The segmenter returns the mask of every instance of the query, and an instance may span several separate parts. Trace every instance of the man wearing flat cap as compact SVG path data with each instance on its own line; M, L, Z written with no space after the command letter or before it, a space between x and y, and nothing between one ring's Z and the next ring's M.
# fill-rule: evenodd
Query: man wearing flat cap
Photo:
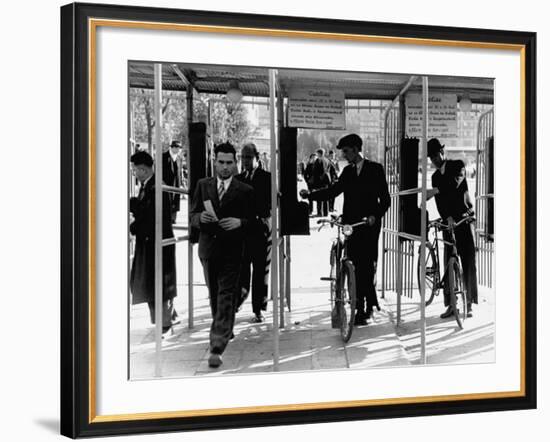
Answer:
M474 214L473 207L469 193L467 181L465 177L465 163L461 160L447 160L445 154L444 147L437 138L433 138L428 141L428 156L437 170L433 173L431 178L433 190L429 190L429 197L435 195L436 205L442 220L448 224L455 224L463 218ZM457 249L462 266L467 297L467 316L472 317L472 303L478 303L477 282L477 273L475 259L475 246L473 232L473 223L463 223L454 229ZM444 289L444 305L448 308L441 314L441 318L447 318L453 314L448 289ZM444 250L444 262L446 263L451 251L447 244ZM448 231L443 231L444 240L451 241L450 235Z
M364 158L361 154L362 146L362 139L356 134L350 134L340 139L336 147L342 151L342 155L350 163L343 170L338 180L326 188L312 191L302 190L299 194L312 200L329 200L344 192L342 223L351 224L359 222L366 218L368 224L355 227L348 243L348 254L354 264L356 271L357 300L355 321L355 325L367 325L367 319L371 317L374 307L379 308L375 285L376 268L378 256L378 242L382 219L390 205L390 198L387 183L382 165Z
M182 147L180 142L176 140L173 140L168 150L163 153L163 180L166 185L179 188L181 187L182 160L180 154L181 149ZM180 203L181 195L176 193L169 193L171 202L171 215L172 223L175 223L177 215L180 209Z

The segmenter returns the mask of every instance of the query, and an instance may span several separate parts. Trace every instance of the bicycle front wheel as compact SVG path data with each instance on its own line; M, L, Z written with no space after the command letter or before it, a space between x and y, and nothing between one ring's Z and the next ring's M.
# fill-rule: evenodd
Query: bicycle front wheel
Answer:
M467 316L467 307L466 294L463 285L463 276L459 261L455 258L451 258L451 262L449 262L448 275L448 281L450 285L450 302L453 308L454 315L458 326L462 329Z
M425 268L424 280L425 282L425 305L427 306L431 304L438 289L439 281L439 268L434 249L431 243L426 243ZM423 276L421 273L421 261L420 257L421 245L418 249L417 274L417 278L419 291L420 291L421 283Z
M340 272L339 282L338 286L339 292L337 297L337 301L339 310L340 324L340 331L344 342L348 342L351 337L354 325L356 304L356 288L355 271L353 263L347 260L342 263L342 266Z
M337 295L337 288L338 284L337 277L338 269L337 244L338 243L334 242L331 248L330 257L330 302L331 312L334 308L335 302Z

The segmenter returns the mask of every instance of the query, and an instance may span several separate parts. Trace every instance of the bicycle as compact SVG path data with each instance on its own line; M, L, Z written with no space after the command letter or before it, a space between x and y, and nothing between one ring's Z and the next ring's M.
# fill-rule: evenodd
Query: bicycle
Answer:
M341 224L341 216L331 215L331 219L321 219L316 222L320 224L319 231L328 224L332 227L336 226L338 230L337 235L331 246L330 255L330 277L320 277L321 280L330 282L331 319L334 327L340 329L340 333L344 342L348 342L352 334L355 319L356 297L356 289L355 268L352 262L347 255L347 240L352 233L354 228L360 225L367 224L367 219L354 224Z
M430 305L435 296L439 294L439 290L445 287L446 283L449 288L450 304L458 326L462 329L467 316L467 304L466 293L464 289L463 275L456 246L455 229L461 224L475 221L475 217L471 216L467 216L452 226L442 223L441 219L433 220L428 223L428 233L432 228L434 232L433 240L426 242L425 269L424 279L425 281L425 305ZM451 247L451 252L448 260L445 266L445 271L442 278L440 274L439 241ZM417 264L417 276L419 287L420 287L422 277L421 272L421 262L420 258L421 246L419 246L418 253L419 258ZM438 233L444 230L449 231L451 241L440 239Z

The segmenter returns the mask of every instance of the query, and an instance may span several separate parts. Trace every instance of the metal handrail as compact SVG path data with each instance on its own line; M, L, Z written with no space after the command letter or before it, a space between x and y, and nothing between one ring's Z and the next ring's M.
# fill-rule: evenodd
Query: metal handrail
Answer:
M164 239L162 241L162 247L167 246L176 244L176 243L184 241L189 240L189 235L184 236L176 237Z
M162 185L162 190L166 192L181 194L186 195L189 193L188 190L185 190L181 188L166 185Z
M384 228L384 232L401 237L407 239L415 241L420 241L422 240L421 236L409 234L404 232L402 232L387 228Z
M422 192L422 188L410 188L412 189L408 189L396 192L390 193L390 197L402 196L406 195L410 195L417 194Z

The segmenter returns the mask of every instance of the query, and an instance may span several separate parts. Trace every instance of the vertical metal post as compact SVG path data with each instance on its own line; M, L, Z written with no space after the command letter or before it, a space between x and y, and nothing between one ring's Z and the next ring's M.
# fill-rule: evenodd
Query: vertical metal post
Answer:
M270 132L271 156L270 167L272 184L271 197L272 238L271 282L271 291L273 302L273 367L274 371L279 371L279 317L278 312L279 308L278 277L278 247L279 249L278 236L279 227L278 218L278 185L277 168L278 164L277 157L277 145L276 92L277 70L269 69L269 90L270 94L269 98L270 112Z
M286 254L285 273L286 277L285 280L285 298L287 303L287 307L290 312L291 308L291 247L291 237L287 235L286 240L285 256Z
M429 118L428 97L428 76L422 76L422 114L423 118L421 146L422 172L421 223L421 228L420 261L420 274L425 276L426 270L426 227L427 223L426 214L427 186L427 142ZM426 328L425 305L425 279L423 276L420 280L420 294L421 304L420 308L421 316L421 348L420 359L422 364L426 364L427 360L426 353Z
M284 311L284 291L286 286L285 282L286 276L285 271L286 269L284 256L286 243L286 236L281 236L279 240L278 256L279 260L279 313L279 328L284 328L285 324Z
M396 302L397 302L396 307L397 311L396 316L396 323L399 327L401 320L401 299L403 291L403 265L402 244L403 240L399 237L397 237L397 250L396 254L397 264L397 273ZM397 200L399 201L399 196L397 196Z
M279 234L280 238L279 258L280 256L279 269L280 274L279 283L280 304L279 307L279 328L284 328L285 326L284 304L285 298L286 280L290 276L286 273L287 268L285 264L285 255L286 243L288 236L281 237ZM284 121L284 99L281 95L278 100L276 100L277 123L276 132L278 135L278 129L283 127ZM280 171L280 157L279 152L281 151L277 139L277 171ZM278 226L281 226L280 213ZM277 192L277 197L280 198L279 192Z
M187 241L188 261L188 326L190 330L194 327L194 282L193 249L193 243L189 240ZM188 84L187 89L186 100L188 145L187 158L188 184L187 188L190 189L189 185L192 179L191 175L192 173L190 165L191 154L190 137L190 128L193 121L193 90ZM188 233L191 234L191 225L190 212L193 195L189 192L187 200L188 202Z
M381 298L384 299L385 297L386 281L386 255L387 251L386 244L386 229L385 229L388 225L388 216L390 213L384 217L382 225L382 266L381 271L382 277ZM386 125L384 120L383 135L383 141L384 157L383 161L384 167L384 172L388 177L388 171L387 152L386 148L387 142ZM384 119L385 121L387 118L387 114Z
M162 344L162 307L163 289L162 236L162 170L162 147L161 143L162 121L161 104L162 106L162 64L155 63L154 68L154 100L155 122L155 168L155 239L154 245L155 255L155 345L155 376L158 377L162 376L161 358Z

